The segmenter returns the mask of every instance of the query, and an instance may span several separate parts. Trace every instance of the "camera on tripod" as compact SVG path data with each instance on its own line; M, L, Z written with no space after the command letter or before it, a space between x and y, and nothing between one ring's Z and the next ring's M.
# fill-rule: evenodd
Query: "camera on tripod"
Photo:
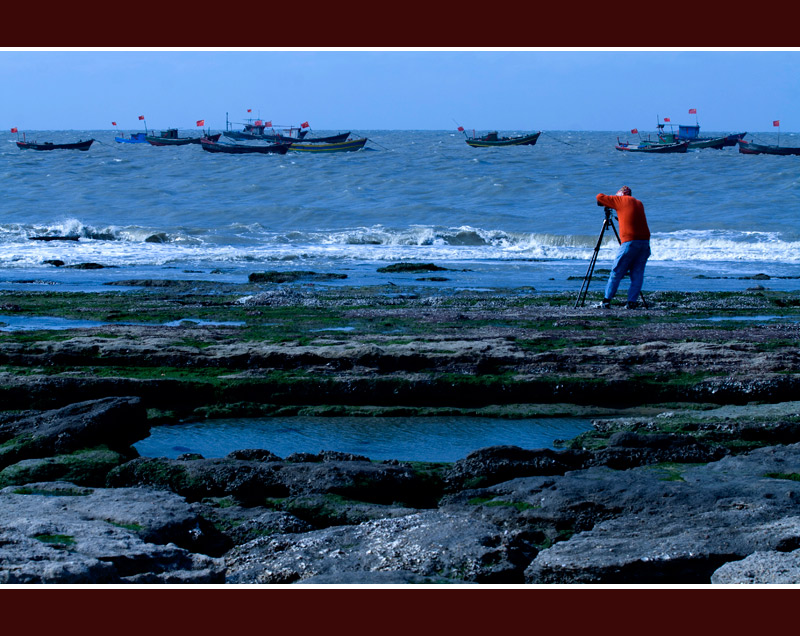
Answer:
M612 211L612 208L605 206L599 201L597 201L597 206L600 207L604 207L604 211L605 213L607 218L609 217Z

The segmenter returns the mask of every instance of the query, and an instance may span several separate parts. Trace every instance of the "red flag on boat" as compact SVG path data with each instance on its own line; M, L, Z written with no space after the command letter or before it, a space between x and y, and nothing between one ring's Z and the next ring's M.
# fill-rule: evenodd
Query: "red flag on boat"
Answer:
M307 121L301 124L302 129L303 128L308 128L310 125L308 121Z
M690 108L688 112L690 114L696 114L697 112L695 108Z
M457 130L461 132L465 131L463 130L465 129L461 126L459 126Z
M200 127L205 125L205 123L204 119L202 120L197 120L196 125L196 126Z
M117 125L117 123L112 121L112 125L115 126Z
M146 118L143 116L139 116L138 118L139 120L143 120Z
M13 127L12 129L11 127L11 132L13 133L17 133L18 131L17 127Z
M631 128L631 133L634 134L638 134L638 130L637 128L633 128L632 130Z
M256 120L254 123L255 126L261 126L263 122L261 121L263 120Z
M268 122L267 122L263 125L266 127L272 128L272 122L270 121Z
M773 126L777 127L780 126L780 121L778 120L774 120L773 122Z
M670 118L666 117L664 119L665 122L669 122L671 121Z
M253 112L251 111L253 110L248 108L247 111L249 113Z

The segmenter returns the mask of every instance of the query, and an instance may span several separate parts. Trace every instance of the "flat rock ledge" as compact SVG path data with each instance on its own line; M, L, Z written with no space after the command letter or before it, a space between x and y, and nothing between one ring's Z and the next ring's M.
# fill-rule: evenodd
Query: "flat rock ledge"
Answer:
M183 498L168 492L143 489L86 489L64 482L47 482L0 489L0 583L11 584L43 583L72 584L168 583L173 584L202 583L222 583L225 579L223 561L196 552L210 531L213 536L213 530L207 522L192 512Z
M175 459L139 457L130 444L149 435L149 425L139 399L124 396L74 404L50 411L2 414L0 425L0 583L15 584L473 584L783 584L800 582L800 442L766 445L738 452L693 435L664 433L629 420L599 448L534 449L503 445L481 449L452 464L413 464L327 451L279 457L267 449L244 449L216 459L189 454ZM797 403L780 408L763 405L777 420L795 416ZM745 412L723 407L725 426L737 431L733 421ZM595 428L608 431L611 424L605 419ZM672 422L678 415L649 420Z

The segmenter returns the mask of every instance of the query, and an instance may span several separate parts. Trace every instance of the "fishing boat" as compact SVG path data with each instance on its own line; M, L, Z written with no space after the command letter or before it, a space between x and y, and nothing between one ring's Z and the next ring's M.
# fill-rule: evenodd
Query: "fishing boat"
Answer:
M685 141L673 143L664 143L642 142L637 145L632 145L627 142L620 142L619 139L615 148L620 151L638 152L664 154L679 153L683 153L687 152L689 146L689 142Z
M665 124L658 124L658 137L661 142L666 143L673 143L681 141L689 141L689 149L696 149L711 148L718 149L733 146L747 134L746 132L725 135L717 137L701 137L699 134L700 128L699 124L693 125L678 125L678 131L664 132Z
M29 149L42 151L49 150L74 150L87 151L95 140L93 138L85 141L81 140L77 142L67 143L61 143L57 144L50 142L36 143L38 142L17 141L16 143L19 149Z
M301 141L305 143L337 143L346 141L350 135L350 131L329 136L319 137L308 136L309 129L300 127L281 127L284 134L276 132L270 122L265 123L261 120L250 120L243 124L243 131L232 131L226 114L226 129L223 134L227 137L236 140L252 140L271 141L281 143L289 143ZM271 128L271 132L265 132L267 128Z
M773 145L764 145L746 141L744 140L739 140L738 145L739 153L746 154L790 155L800 155L800 147L792 147Z
M368 140L367 138L359 138L341 142L327 143L292 143L288 146L290 151L314 153L325 153L355 151L361 150L365 145Z
M706 138L691 140L681 140L671 133L658 134L659 142L651 142L646 140L641 143L656 145L665 145L677 143L684 141L688 141L688 150L712 148L713 149L720 149L725 148L727 137L723 136L711 138Z
M201 138L200 143L203 150L214 153L241 154L286 154L289 148L290 144L280 144L258 145L218 143L219 142L206 138Z
M140 143L144 144L148 143L146 137L146 133L141 132L139 133L132 133L129 138L125 138L124 134L120 137L115 137L115 141L119 143Z
M159 135L146 135L145 140L152 145L157 146L176 146L192 144L199 144L202 137L178 137L178 128L171 128L161 132ZM207 134L203 137L213 141L218 141L221 136L221 132L214 135Z
M466 137L466 142L469 146L474 147L514 146L527 145L535 145L541 133L541 131L532 134L512 137L500 137L497 131L492 131L481 137L477 137L473 130L473 137Z

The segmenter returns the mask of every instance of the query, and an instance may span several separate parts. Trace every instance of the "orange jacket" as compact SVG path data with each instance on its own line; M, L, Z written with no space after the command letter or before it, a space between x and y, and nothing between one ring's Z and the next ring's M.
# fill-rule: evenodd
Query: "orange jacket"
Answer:
M600 205L616 209L619 225L620 239L622 243L634 240L650 240L650 231L647 223L643 202L631 196L605 195L601 193L597 195L597 200Z

